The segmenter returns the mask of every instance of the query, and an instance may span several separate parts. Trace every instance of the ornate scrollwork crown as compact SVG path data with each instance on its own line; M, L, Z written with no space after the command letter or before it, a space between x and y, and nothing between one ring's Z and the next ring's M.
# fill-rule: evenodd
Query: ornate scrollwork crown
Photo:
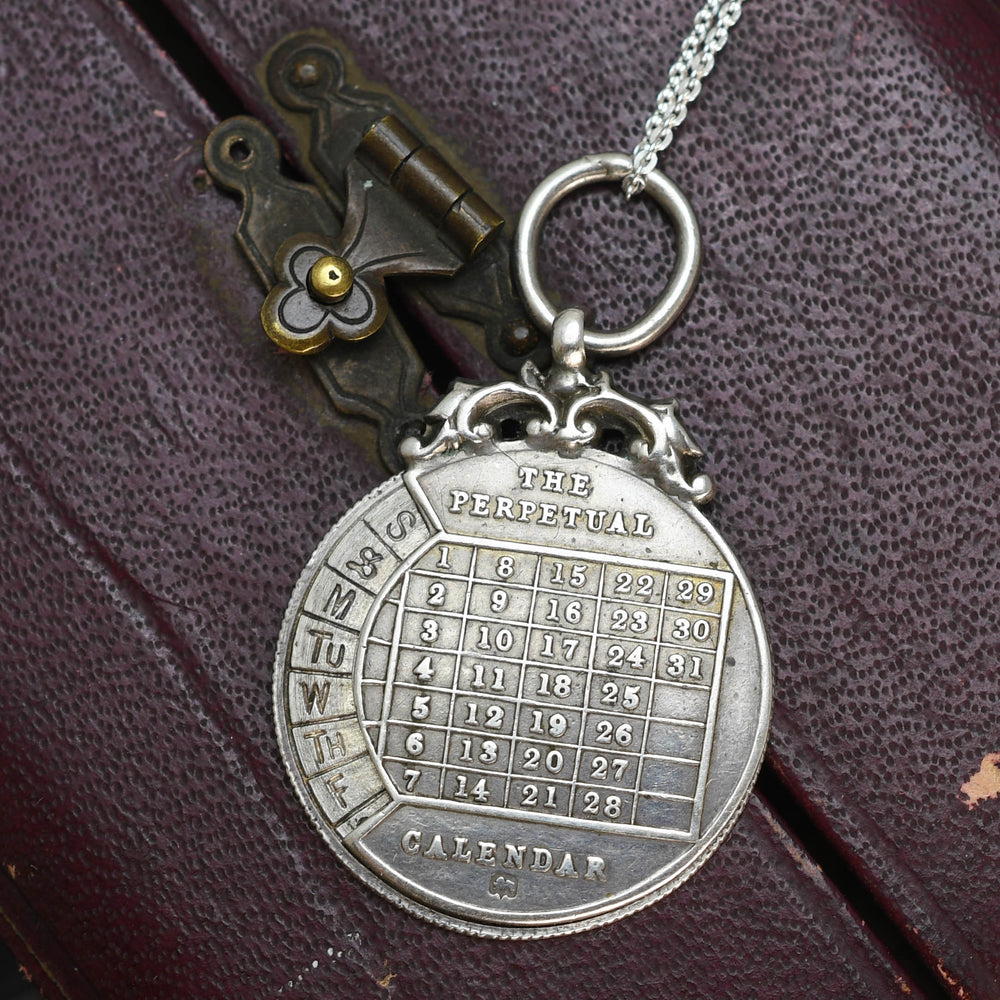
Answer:
M667 494L702 504L714 495L714 482L704 472L692 473L691 465L704 454L680 420L676 400L647 404L614 389L606 372L591 372L587 367L582 341L583 317L579 310L568 310L558 316L553 328L553 365L545 375L530 361L522 369L519 381L509 380L486 385L458 380L429 414L429 423L437 425L426 441L412 436L403 440L399 451L410 467L463 448L477 452L493 445L513 425L533 447L566 455L578 454L586 446L597 446L608 429L625 435L626 446L640 474L656 482Z

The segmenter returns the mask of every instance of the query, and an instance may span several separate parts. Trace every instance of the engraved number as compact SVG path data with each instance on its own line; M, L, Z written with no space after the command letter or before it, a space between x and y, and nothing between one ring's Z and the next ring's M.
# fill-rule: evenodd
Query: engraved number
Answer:
M430 711L430 695L415 695L411 705L411 717L415 720L423 720L429 717Z
M439 581L435 581L430 586L427 601L428 606L439 607L445 603L447 592L445 585Z
M608 669L622 670L626 665L638 670L642 669L646 663L641 646L636 646L627 655L624 646L616 644L608 647Z
M417 769L404 769L404 786L407 793L413 792L421 775L421 771Z
M496 573L502 579L508 579L514 574L515 566L513 557L509 556L502 556L497 559Z
M678 601L688 602L694 599L698 604L707 605L715 599L715 586L708 581L702 581L696 584L693 580L683 579L678 582L678 590L677 597Z
M455 775L456 781L456 789L454 793L454 798L463 798L467 799L471 796L475 801L482 803L488 802L490 797L485 778L479 779L473 787L468 789L468 780L465 775L460 774Z
M572 678L565 674L557 674L553 677L548 672L542 671L539 675L537 694L542 696L553 695L560 698L568 697L572 690Z
M623 723L616 727L609 720L599 720L596 725L596 742L609 744L613 742L623 747L631 745L633 738L633 726L629 723Z
M434 674L433 659L429 656L425 656L412 668L412 672L420 682L427 683L433 680Z
M614 819L619 818L622 813L622 801L619 795L609 795L604 799L603 810L601 806L601 797L597 792L589 791L583 797L583 812L594 815L601 812L609 818Z
M640 703L640 694L641 688L637 685L625 685L621 687L617 683L608 681L602 687L602 693L601 704L614 705L620 704L622 708L631 711L637 709Z
M562 637L560 644L562 654L561 658L567 662L571 661L580 643L579 638L567 637ZM547 632L543 634L543 643L542 648L539 652L540 656L548 658L555 658L555 643L552 634Z
M684 676L688 661L682 654L677 653L669 655L664 671L671 678L679 678ZM702 665L702 657L693 655L690 659L690 669L689 678L693 680L701 680L703 676L701 671Z
M609 760L603 756L595 756L592 761L590 779L595 780L606 780L611 772L614 782L622 782L628 767L628 760L620 758L612 758L609 771Z
M555 598L549 598L549 610L545 620L558 623L563 620L572 627L581 623L583 615L582 602L574 600L568 603L561 611L561 619L559 601Z
M501 729L505 715L505 709L497 705L487 705L485 713L485 718L481 725L486 728ZM478 711L479 705L475 702L470 702L467 706L467 716L464 725L469 726L480 726Z
M490 609L495 613L503 612L507 607L509 600L509 596L507 592L501 589L496 589L491 593L490 602Z
M547 716L540 710L531 711L532 721L529 731L533 733L546 734L553 738L560 738L567 733L569 724L567 718L560 713L553 713Z
M675 620L674 628L671 634L672 638L679 640L685 640L692 637L695 641L703 642L708 640L711 635L711 623L705 619L696 619L692 621L684 617L680 617Z
M564 572L564 564L559 562L552 563L552 573L550 579L550 583L554 585L561 585L568 582L570 586L578 589L586 585L586 570L587 568L585 564L572 564L568 580L565 579Z
M498 759L499 746L495 740L486 739L482 741L478 758L479 762L486 764L494 764ZM458 760L465 762L472 762L472 740L468 738L462 739L462 752Z
M564 758L560 750L552 749L545 756L544 761L545 767L552 775L557 773L562 769ZM523 768L529 770L538 770L542 761L541 751L535 747L527 747L524 751Z
M485 625L479 625L480 637L476 648L488 650L496 649L502 652L509 652L513 645L514 639L512 631L507 628L498 629L495 634L491 636L489 627Z
M521 806L526 807L534 807L538 805L538 787L532 784L528 784L523 787L522 791ZM545 787L545 798L543 804L544 808L557 808L556 795L556 788L550 785Z
M623 572L616 575L614 593L626 595L631 594L634 586L636 596L648 597L652 595L654 583L653 577L648 574L643 574L634 579L631 573Z
M489 686L491 690L498 691L503 690L505 672L503 667L497 666L492 666L492 680ZM474 676L471 684L472 688L483 689L487 686L485 676L485 668L482 664L476 663L473 666Z
M436 641L439 636L439 626L437 621L433 619L423 619L420 635L421 641L430 643Z
M447 545L441 545L439 548L439 560L437 564L437 568L447 569L451 569L450 557L451 551L451 547Z
M405 743L405 748L408 754L412 756L418 756L422 754L424 750L424 737L422 732L411 732L407 737Z
M617 608L612 612L611 631L624 631L628 630L638 633L643 633L649 628L649 617L647 612L641 609L635 610L630 614L625 608Z

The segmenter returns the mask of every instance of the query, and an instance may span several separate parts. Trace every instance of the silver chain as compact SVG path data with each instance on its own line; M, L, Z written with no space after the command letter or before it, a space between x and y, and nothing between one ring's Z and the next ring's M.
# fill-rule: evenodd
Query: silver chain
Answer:
M657 97L655 109L644 125L643 136L632 152L632 167L622 181L623 190L628 198L644 190L647 175L656 167L659 153L670 145L675 130L686 118L688 105L700 94L702 79L710 73L715 63L715 55L726 45L729 30L740 18L743 0L708 0L696 17L692 31L683 43L680 55L669 70L667 84Z

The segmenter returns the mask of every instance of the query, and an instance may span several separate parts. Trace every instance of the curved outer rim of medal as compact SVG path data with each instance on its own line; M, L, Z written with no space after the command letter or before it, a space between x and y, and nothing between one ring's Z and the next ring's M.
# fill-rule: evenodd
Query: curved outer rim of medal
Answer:
M273 695L274 718L282 761L297 796L320 835L350 872L369 888L407 912L442 927L482 938L517 940L556 937L597 929L647 908L680 887L708 860L729 834L746 806L763 761L770 726L773 690L773 673L768 636L757 600L742 567L721 535L693 503L665 495L665 499L678 503L721 552L740 585L753 628L760 665L760 710L753 744L742 773L730 797L680 866L665 877L657 873L632 885L586 915L569 919L554 910L550 920L533 918L532 924L477 921L454 914L455 903L442 896L440 911L397 888L398 872L384 878L358 859L337 836L298 775L296 762L291 758L293 743L285 714L284 667L301 603L324 557L345 524L375 505L383 496L404 483L404 474L398 474L380 485L348 509L329 530L310 557L295 586L284 615L276 650ZM620 463L612 455L602 454L594 460ZM425 897L438 895L420 886ZM449 461L461 461L467 456L451 456ZM373 761L381 777L383 768ZM384 590L372 601L374 607ZM390 790L394 803L398 797Z

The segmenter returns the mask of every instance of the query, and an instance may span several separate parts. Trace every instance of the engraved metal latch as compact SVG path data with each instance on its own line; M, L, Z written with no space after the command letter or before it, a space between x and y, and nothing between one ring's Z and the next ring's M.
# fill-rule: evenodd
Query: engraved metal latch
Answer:
M242 116L221 122L205 143L205 163L216 182L242 196L243 210L236 230L239 243L269 291L260 315L265 332L284 350L306 355L337 408L377 424L382 462L396 469L398 441L434 401L419 356L393 305L386 278L402 297L408 316L421 316L433 339L463 339L501 368L513 372L529 359L544 363L547 353L513 292L510 275L510 243L503 220L445 155L423 137L400 102L371 88L350 66L349 58L326 36L310 33L291 35L266 56L261 72L286 134L294 135L291 152L310 182L293 181L282 172L279 145L273 133L258 120Z
M295 353L314 353L334 338L360 341L382 327L389 309L384 280L388 275L453 275L499 232L504 221L445 162L392 114L376 122L365 134L347 170L347 202L342 230L334 239L298 234L281 245L274 261L279 282L270 291L261 313L264 330L275 343Z

